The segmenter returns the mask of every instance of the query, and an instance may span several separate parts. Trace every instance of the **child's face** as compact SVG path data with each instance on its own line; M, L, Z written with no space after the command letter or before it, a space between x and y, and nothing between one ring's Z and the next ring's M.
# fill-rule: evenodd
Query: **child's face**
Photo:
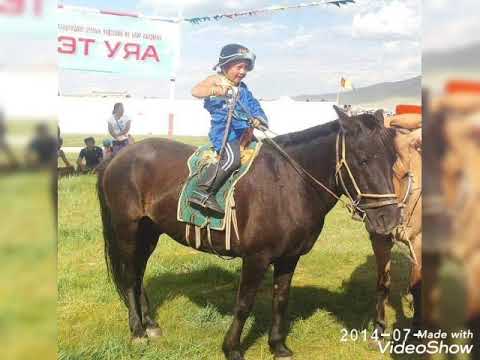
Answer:
M225 76L236 85L238 85L247 74L249 65L248 61L246 61L242 60L242 61L235 62L230 65L224 71Z

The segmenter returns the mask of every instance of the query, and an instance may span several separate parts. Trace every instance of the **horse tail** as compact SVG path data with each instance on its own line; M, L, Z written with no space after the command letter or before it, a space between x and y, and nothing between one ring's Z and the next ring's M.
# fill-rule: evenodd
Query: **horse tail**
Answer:
M111 158L102 162L101 165L97 171L98 176L97 181L97 192L99 203L103 228L104 248L104 256L106 264L108 277L114 284L117 292L120 296L122 300L126 303L126 294L122 285L124 283L123 279L125 278L123 265L117 243L116 238L115 230L112 219L111 211L107 204L103 186L104 174L107 167L111 160Z

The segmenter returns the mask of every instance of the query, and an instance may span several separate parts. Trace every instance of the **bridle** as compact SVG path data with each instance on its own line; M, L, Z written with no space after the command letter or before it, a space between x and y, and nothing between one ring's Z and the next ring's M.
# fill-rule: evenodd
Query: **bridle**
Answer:
M345 157L346 152L345 139L345 135L341 132L337 133L336 148L336 171L335 176L337 184L340 183L346 196L349 198L350 202L345 201L329 188L307 171L298 163L280 146L266 133L269 129L263 127L258 130L262 131L269 143L282 154L298 173L303 178L311 181L320 187L345 206L350 213L353 219L359 221L364 221L366 217L365 210L394 204L398 204L397 195L393 193L383 194L376 194L362 193L350 169ZM355 188L356 194L355 198L351 195L346 186L342 174L342 168L346 169L350 179ZM387 199L373 202L361 203L363 199L368 199L371 198L376 198ZM341 149L339 147L340 137L342 146Z
M346 145L345 136L342 132L338 132L336 140L336 168L335 177L337 185L341 185L345 195L350 199L351 203L357 214L362 220L365 218L366 214L365 210L382 207L384 206L398 204L397 194L393 193L380 194L364 193L360 189L356 180L346 160ZM355 191L354 195L349 192L342 174L342 169L344 169ZM376 201L363 202L364 200L368 200L370 199L380 199Z
M259 129L271 145L279 151L289 162L302 178L306 178L310 180L315 184L319 186L347 208L354 220L364 221L366 217L365 209L372 209L390 205L399 204L396 193L376 194L363 193L360 189L346 160L346 148L345 135L341 130L337 133L336 142L336 166L335 177L337 186L341 184L345 195L349 198L350 202L349 204L342 199L334 192L308 172L297 162L279 145L266 133L269 132L275 136L279 136L264 126L260 126ZM342 168L345 168L356 192L355 198L351 195L346 186L342 174ZM237 102L251 119L253 116L245 106L239 99ZM362 203L363 199L386 199L380 200L374 202Z

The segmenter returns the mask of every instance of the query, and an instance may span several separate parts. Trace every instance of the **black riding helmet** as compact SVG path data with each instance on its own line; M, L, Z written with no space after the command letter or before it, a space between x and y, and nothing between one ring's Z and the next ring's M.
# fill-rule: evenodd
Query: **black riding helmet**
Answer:
M231 62L241 60L248 60L249 64L248 70L250 71L254 69L255 61L256 57L254 53L244 46L237 44L228 44L221 49L221 51L218 62L212 69L215 70L220 67L222 70L225 65Z

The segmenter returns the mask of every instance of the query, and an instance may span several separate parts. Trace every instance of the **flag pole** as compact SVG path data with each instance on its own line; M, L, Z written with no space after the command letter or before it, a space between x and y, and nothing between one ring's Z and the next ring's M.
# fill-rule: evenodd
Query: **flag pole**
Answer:
M340 94L342 90L342 81L343 77L342 75L340 82L340 84L339 89L337 93L337 97L336 101L337 105L340 105Z

